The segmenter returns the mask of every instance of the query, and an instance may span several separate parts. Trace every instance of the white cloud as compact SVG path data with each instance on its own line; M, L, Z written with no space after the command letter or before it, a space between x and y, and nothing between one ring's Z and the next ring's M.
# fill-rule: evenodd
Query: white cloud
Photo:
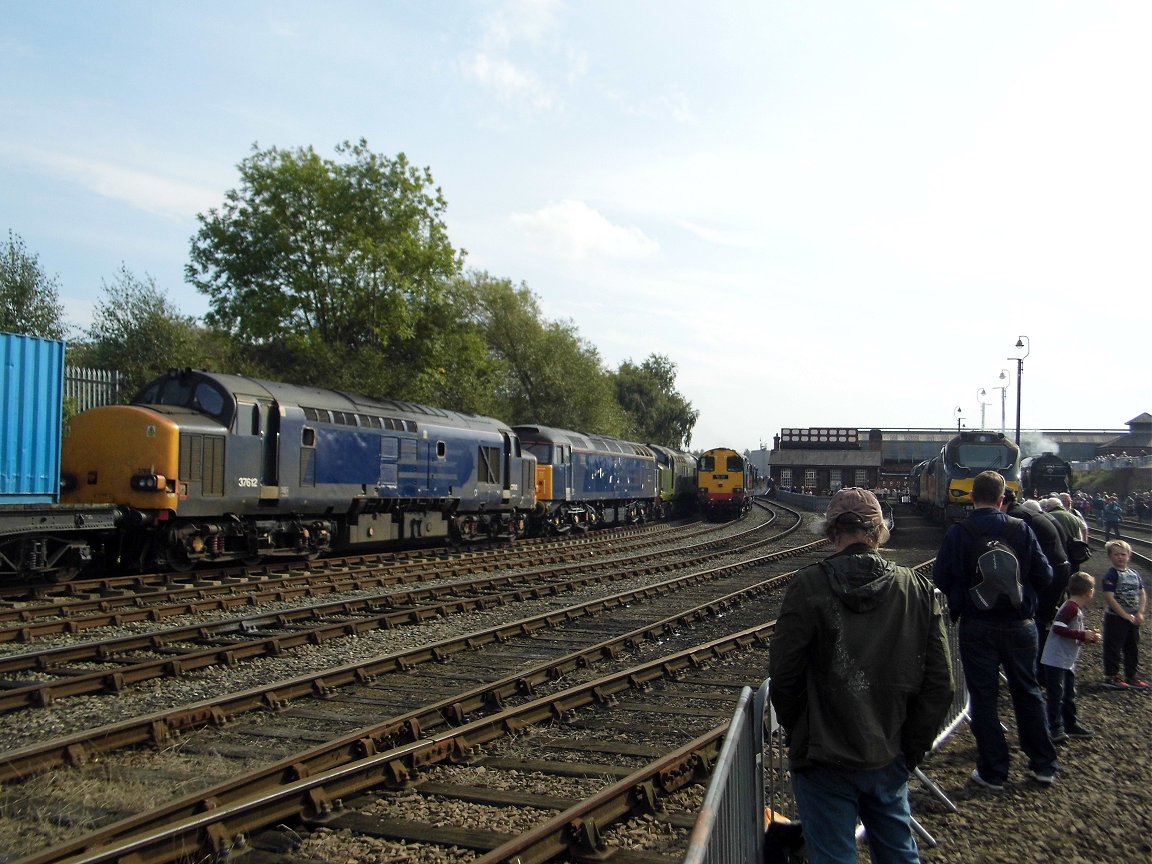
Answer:
M110 199L122 201L143 211L163 216L186 219L220 204L221 191L208 189L132 168L127 168L96 160L43 151L22 150L8 153L21 161L31 164L43 172L80 185L97 194Z
M764 245L762 234L746 229L717 228L703 225L686 220L678 219L675 224L700 239L711 244L723 247L741 249L758 249Z
M484 40L486 45L500 49L505 49L515 42L539 43L556 28L559 8L558 0L506 0L499 9L488 16L484 22Z
M549 251L571 260L599 257L622 259L652 258L659 253L659 243L637 228L615 225L592 207L581 201L566 200L557 204L549 205L531 213L513 213L511 219L530 239L548 247Z
M481 52L476 54L467 61L465 71L485 88L493 92L505 102L518 103L530 109L545 110L551 108L555 101L553 96L543 84L532 74L523 70L508 60Z

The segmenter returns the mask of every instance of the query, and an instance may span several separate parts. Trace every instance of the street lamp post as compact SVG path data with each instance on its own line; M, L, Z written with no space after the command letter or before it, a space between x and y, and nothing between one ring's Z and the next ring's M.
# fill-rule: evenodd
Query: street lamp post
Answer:
M980 406L980 429L985 430L985 421L987 401L986 400L987 392L985 388L979 388L976 394L978 402Z
M1002 369L999 375L999 379L1002 383L1001 385L993 388L1001 391L1002 414L1001 425L1001 433L1006 433L1006 391L1010 385L1010 372L1006 369Z
M1016 418L1016 430L1015 441L1019 447L1021 436L1021 394L1023 361L1030 354L1030 342L1029 337L1025 335L1019 336L1015 346L1018 349L1023 349L1024 353L1018 357L1009 357L1008 359L1015 359L1017 364L1017 395Z
M960 433L961 429L962 414L962 410L960 406L957 406L954 410L957 422L957 432Z

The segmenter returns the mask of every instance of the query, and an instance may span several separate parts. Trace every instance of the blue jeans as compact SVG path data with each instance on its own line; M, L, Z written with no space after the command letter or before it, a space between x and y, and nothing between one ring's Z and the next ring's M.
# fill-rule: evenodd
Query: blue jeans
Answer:
M1078 726L1076 698L1075 674L1073 670L1044 665L1041 665L1047 697L1047 714L1050 734L1055 735Z
M910 811L908 801L908 770L901 759L881 769L852 771L817 766L793 774L792 783L803 831L807 860L812 864L857 864L855 831L858 820L865 827L873 862L877 864L919 864L918 848L910 824Z
M1010 766L1010 753L999 717L999 670L1003 668L1016 717L1020 746L1028 757L1030 770L1052 774L1057 768L1056 751L1048 732L1045 701L1037 679L1037 632L1033 620L988 620L965 615L961 617L959 627L959 650L970 700L970 725L977 744L977 767L982 778L992 783L1002 783L1007 780Z

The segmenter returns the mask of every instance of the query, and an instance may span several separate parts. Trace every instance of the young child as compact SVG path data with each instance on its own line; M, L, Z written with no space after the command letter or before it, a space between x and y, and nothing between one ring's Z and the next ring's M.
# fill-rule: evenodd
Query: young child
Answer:
M1075 665L1084 642L1097 643L1101 638L1098 632L1084 627L1084 609L1093 599L1095 584L1094 577L1082 571L1070 575L1068 582L1069 597L1057 612L1046 641L1041 659L1042 680L1047 694L1047 714L1050 735L1053 743L1062 743L1070 738L1087 739L1095 736L1092 731L1078 723L1075 684Z
M1125 540L1111 540L1105 544L1105 550L1112 565L1104 577L1102 585L1106 607L1103 622L1103 642L1105 687L1118 690L1149 690L1148 682L1137 679L1139 628L1143 621L1147 602L1147 594L1140 574L1129 566L1131 547ZM1123 676L1119 673L1123 658Z

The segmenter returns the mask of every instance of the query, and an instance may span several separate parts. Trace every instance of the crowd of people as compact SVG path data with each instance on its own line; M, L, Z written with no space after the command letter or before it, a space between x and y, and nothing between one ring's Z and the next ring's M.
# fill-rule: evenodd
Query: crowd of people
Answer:
M1152 521L1152 491L1141 491L1120 497L1115 494L1077 492L1073 498L1073 507L1088 520L1094 520L1098 528L1104 530L1109 523L1118 525L1127 518L1142 523Z
M1095 599L1097 579L1078 568L1087 557L1088 520L1101 514L1107 526L1109 499L1098 506L1088 496L1057 496L1018 502L999 473L987 470L974 478L970 516L947 530L930 578L884 559L878 552L888 535L878 497L868 489L844 488L833 494L825 513L824 533L833 543L835 554L798 572L785 593L769 650L770 700L786 737L793 787L810 864L856 864L855 825L864 827L875 864L920 861L908 803L908 776L930 748L951 709L955 685L945 615L955 623L959 656L969 700L968 711L977 754L970 782L985 790L1000 792L1011 773L1012 753L999 717L1001 676L1005 677L1028 776L1043 788L1058 781L1060 745L1095 734L1077 713L1077 663L1083 643L1103 642L1104 686L1114 690L1147 691L1150 685L1139 677L1139 636L1149 601L1141 574L1131 566L1131 546L1120 538L1105 540L1109 567L1100 586L1105 614L1100 632L1085 626L1084 611Z

